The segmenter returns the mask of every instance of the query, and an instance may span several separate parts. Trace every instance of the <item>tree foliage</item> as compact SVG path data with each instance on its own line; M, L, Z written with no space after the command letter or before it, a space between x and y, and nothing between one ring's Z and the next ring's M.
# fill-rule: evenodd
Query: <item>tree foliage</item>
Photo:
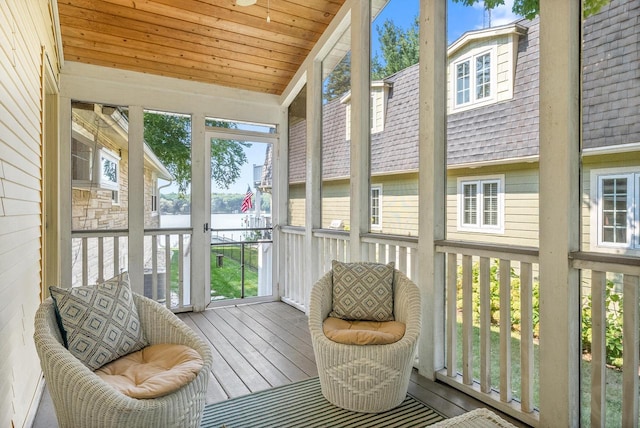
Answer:
M324 85L323 98L326 101L330 101L340 97L350 90L350 84L351 54L349 51L345 56L336 66L327 77L326 84Z
M382 60L377 53L372 60L371 65L371 73L374 80L382 79L419 62L419 18L416 16L412 25L405 30L395 25L393 21L388 19L383 23L382 28L378 25L375 27L377 32L382 54Z
M191 122L190 117L186 116L158 113L144 112L144 138L146 142L173 177L181 194L185 193L191 180ZM221 188L227 188L239 178L241 166L247 162L243 147L250 147L249 143L227 140L211 139L211 177ZM207 125L227 128L235 126L228 122L207 121Z
M371 62L371 73L372 79L377 80L385 78L418 62L419 58L419 20L417 15L411 27L403 29L395 25L393 21L388 19L380 26L376 26L382 57L376 54ZM330 101L340 97L350 90L350 53L348 53L329 75L324 91L324 101Z
M539 13L539 0L515 0L511 12L529 19L534 19ZM583 17L585 18L599 12L602 7L609 3L610 0L583 0ZM505 0L453 0L454 2L462 4L466 6L471 6L482 1L487 9L492 9L505 4Z

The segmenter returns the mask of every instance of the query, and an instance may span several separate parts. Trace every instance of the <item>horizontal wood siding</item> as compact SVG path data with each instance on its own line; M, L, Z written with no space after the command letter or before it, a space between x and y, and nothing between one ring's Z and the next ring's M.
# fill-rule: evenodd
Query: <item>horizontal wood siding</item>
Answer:
M417 236L418 226L418 177L417 173L398 176L372 177L372 185L382 184L381 211L382 229L375 231L387 234Z
M497 100L500 101L507 100L513 97L513 80L514 72L513 53L514 49L517 49L517 41L514 41L510 35L496 40L497 48L497 62L496 66L497 74Z
M350 223L349 181L325 181L322 186L322 228L328 228L332 220L342 220L346 229L349 227Z
M306 188L305 184L289 185L288 218L288 224L294 226L305 226L305 214L306 192Z
M538 169L528 165L516 166L471 169L450 171L447 186L447 239L481 242L497 244L538 247L538 214L539 210L538 197ZM457 178L467 176L480 177L484 175L493 176L497 174L504 174L505 184L504 219L504 233L487 233L460 231L457 226L458 216Z
M32 338L34 315L40 302L41 276L41 216L42 162L41 158L42 108L42 45L48 54L52 68L58 70L48 1L9 0L0 2L0 300L0 341L2 348L0 355L0 426L25 426L42 372Z

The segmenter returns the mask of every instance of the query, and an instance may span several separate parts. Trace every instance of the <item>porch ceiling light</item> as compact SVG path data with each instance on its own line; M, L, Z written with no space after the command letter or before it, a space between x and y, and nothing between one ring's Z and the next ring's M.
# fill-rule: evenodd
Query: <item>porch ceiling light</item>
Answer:
M236 5L241 6L249 6L255 4L257 0L236 0Z

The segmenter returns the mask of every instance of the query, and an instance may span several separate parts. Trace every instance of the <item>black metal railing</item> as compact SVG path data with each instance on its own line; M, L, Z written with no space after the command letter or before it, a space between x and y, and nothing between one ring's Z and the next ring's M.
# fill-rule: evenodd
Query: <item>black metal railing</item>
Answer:
M249 271L257 276L260 275L258 259L258 246L262 244L272 244L272 228L247 228L235 229L212 229L211 246L212 255L215 255L215 267L212 263L212 269L224 268L225 259L229 259L239 264L240 272L239 291L232 286L228 287L217 296L213 296L215 292L220 291L215 289L220 284L214 284L212 274L212 299L216 297L223 299L234 298L245 298L254 296L247 296L247 271ZM228 236L230 232L240 232L241 240L237 240Z

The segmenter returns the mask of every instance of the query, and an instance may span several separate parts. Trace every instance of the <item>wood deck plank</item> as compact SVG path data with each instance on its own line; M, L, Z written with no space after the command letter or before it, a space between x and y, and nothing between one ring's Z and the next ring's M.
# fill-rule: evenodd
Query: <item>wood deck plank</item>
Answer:
M249 329L235 317L233 308L227 308L213 312L217 317L215 321L218 329L229 341L254 369L261 374L271 387L278 386L290 383L292 381L279 370L277 365L265 356L275 354L271 345ZM214 317L209 319L213 321Z
M283 334L278 338L282 341L293 347L299 352L304 354L314 362L313 350L310 333L307 324L305 323L304 331L298 326L296 326L296 320L284 318L278 320L277 315L265 310L258 305L253 305L246 308L247 312L262 328L278 334ZM303 313L301 313L304 317L306 321L306 318Z
M246 323L259 335L264 339L270 342L283 355L303 371L310 377L317 376L317 369L310 338L306 342L289 333L287 329L273 322L259 312L254 310L256 305L242 307L248 316Z
M211 326L207 335L213 348L217 350L220 355L251 392L255 392L269 388L269 384L256 369L234 345L231 338L226 337L219 329L221 322L219 315L214 311L203 311L204 317Z

